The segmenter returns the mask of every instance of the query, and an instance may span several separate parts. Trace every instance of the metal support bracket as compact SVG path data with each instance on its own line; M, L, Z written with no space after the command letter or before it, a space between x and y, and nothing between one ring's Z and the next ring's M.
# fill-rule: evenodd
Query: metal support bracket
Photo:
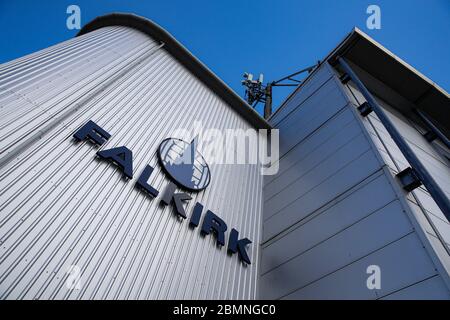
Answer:
M408 192L410 192L419 187L423 184L422 183L415 172L410 166L397 174L396 176L400 181L404 190Z
M435 140L438 136L432 131L429 131L427 132L423 135L425 139L429 142L431 142Z
M364 103L357 107L357 108L362 116L365 117L370 114L373 110L371 106L370 106L368 102L364 102Z
M339 78L342 84L344 84L344 85L348 83L349 80L350 82L351 78L347 73L343 73L345 74L342 74Z

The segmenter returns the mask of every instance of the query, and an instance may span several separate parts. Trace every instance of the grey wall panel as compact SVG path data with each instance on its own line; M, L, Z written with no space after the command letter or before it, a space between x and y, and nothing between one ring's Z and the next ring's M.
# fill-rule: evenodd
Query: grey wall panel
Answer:
M202 121L204 126L218 129L233 128L248 129L250 125L208 88L147 36L123 27L101 29L0 67L3 99L9 120L1 121L1 147L16 153L0 168L0 242L0 297L5 298L58 298L62 299L113 298L193 298L235 298L250 299L256 297L259 248L262 210L262 179L258 165L211 165L212 177L210 186L202 192L190 194L193 199L185 205L189 215L197 200L224 219L230 228L237 228L242 236L254 241L248 250L253 263L245 268L236 256L227 256L225 248L218 249L213 236L201 237L198 229L191 229L175 216L171 207L161 207L158 199L151 199L133 186L147 163L155 167L149 183L162 192L169 181L157 165L156 148L163 139L172 136L176 128L192 128L194 121ZM72 134L88 120L93 120L113 135L100 149L124 145L133 151L135 175L132 181L123 180L120 170L113 165L95 158L96 147L87 142L75 143ZM70 264L81 267L81 289L69 290L66 284ZM91 62L79 66L76 58L78 53ZM50 123L54 124L42 133L39 128ZM16 148L25 140L29 141L25 148ZM33 76L26 77L28 67L32 70ZM40 86L44 86L46 92L40 93ZM83 50L72 50L72 45ZM31 136L39 139L26 140Z
M318 166L324 160L331 158L339 159L339 155L343 153L347 149L358 143L358 136L361 135L361 129L355 121L351 112L347 109L325 124L326 127L311 136L308 140L298 145L284 157L280 159L278 174L269 176L265 179L264 196L266 202L278 193L282 193L284 189Z
M434 149L430 143L424 139L418 131L412 127L407 125L400 119L391 112L387 111L388 115L390 115L392 119L396 119L395 124L399 124L399 128L407 127L408 129L401 130L405 133L406 139L411 146L414 152L419 156L421 160L446 193L450 196L450 184L448 181L448 177L450 177L450 168L447 161ZM377 117L374 114L371 118L373 127L376 132L378 138L381 140L401 169L403 169L409 165L407 161L401 153Z
M433 144L427 141L422 135L427 131L418 124L400 113L396 110L386 101L376 98L390 119L430 173L446 194L450 197L450 164L438 151ZM392 172L395 174L404 169L410 165L375 114L371 113L364 122L367 130L371 132L371 137L376 144ZM422 214L426 214L441 235L444 241L443 245L448 245L448 239L450 232L450 224L445 217L428 192L425 187L421 186L412 192L408 198L413 202L407 202L412 205L417 203L421 208ZM350 98L357 104L363 103L365 99L351 81L346 85ZM423 228L428 229L428 221L423 224ZM434 230L429 232L435 234ZM445 261L448 254L445 254Z
M337 172L343 169L350 163L361 156L369 150L367 142L362 134L358 134L355 138L338 149L331 155L322 152L310 154L316 157L308 163L306 158L295 167L299 168L295 174L282 175L276 182L275 190L271 193L265 196L265 208L269 214L264 217L268 219L277 213L296 199L305 194L331 177Z
M45 63L35 72L39 74L38 79L32 78L27 81L33 83L25 87L8 83L1 87L6 90L11 91L22 100L29 102L35 108L23 110L23 112L15 112L9 117L5 118L0 131L0 142L3 147L0 155L13 149L29 136L38 133L46 124L55 119L70 108L84 102L87 97L101 88L100 84L104 83L139 58L143 57L156 47L156 42L149 40L146 43L144 35L139 34L135 37L129 35L125 45L119 41L119 45L123 45L129 48L128 52L122 56L102 46L96 47L96 42L92 43L87 54L92 61L83 56L79 59L72 53L72 64L78 64L78 68L57 70L48 67ZM130 32L127 30L117 30L120 41L123 32Z
M280 158L293 147L317 129L324 123L334 116L337 112L345 107L347 101L341 92L333 81L328 81L321 87L320 91L316 92L295 109L289 116L276 125L280 132Z
M450 176L450 165L434 147L422 135L426 130L422 128L416 123L414 123L398 112L385 101L378 99L378 101L384 109L386 113L405 139L427 168L443 189L449 194L450 183L448 183ZM374 130L382 141L386 146L396 162L404 163L407 162L375 114L371 113L369 117ZM351 82L347 85L359 104L365 101L365 100Z
M448 247L448 235L450 231L450 225L424 186L422 186L407 194L402 189L398 193L400 197L409 199L405 203L407 212L411 212L410 217L424 245L446 286L450 289L450 259ZM449 189L450 185L448 182L450 178L449 163L433 143L429 143L422 135L427 131L414 119L413 115L407 115L402 114L392 107L389 103L407 103L409 109L415 106L391 90L384 90L391 93L387 96L388 101L377 98L387 114L409 145L445 192L450 196ZM362 122L386 163L392 173L395 174L409 166L407 161L393 141L375 114L371 112ZM350 81L345 88L350 99L357 105L365 101L361 94ZM379 82L377 86L385 86Z
M450 243L450 224L442 212L428 192L421 188L415 190L414 194L417 199L410 197L410 200L415 203L419 202L428 215L433 221L435 223L439 230L443 230L442 231L441 235L446 239L447 243Z
M346 109L336 114L331 120L325 123L321 129L316 131L308 137L293 147L290 151L280 158L279 162L273 165L278 165L278 172L274 175L268 175L264 177L264 182L265 188L288 170L292 168L299 161L309 156L309 153L318 148L324 143L328 142L335 135L340 134L343 129L351 136L356 129L357 132L359 128L350 110Z
M396 292L382 298L384 300L450 300L450 294L442 279L438 274L428 279Z
M325 84L329 80L332 78L332 73L328 65L329 64L323 64L311 75L306 79L302 86L294 91L277 111L273 115L270 119L271 123L272 123L276 126L302 103ZM301 89L301 94L297 93Z
M378 170L378 162L374 155L369 150L352 160L347 162L342 168L332 166L332 159L325 163L323 167L319 167L309 175L305 176L303 184L300 183L288 189L278 197L265 204L264 211L268 210L273 214L265 215L268 217L264 222L264 242L293 224L304 218L356 184L360 183L364 179ZM325 165L329 166L336 169L334 172L326 171ZM301 186L301 193L297 193L296 188ZM316 181L315 174L319 175L321 179ZM290 194L291 198L285 198ZM329 176L324 177L327 173ZM286 201L285 205L282 201Z
M406 236L348 265L284 297L286 299L375 299L383 297L418 283L436 275L434 266L423 248L421 243L415 233L411 233ZM368 290L366 283L368 276L366 270L369 265L378 265L381 270L381 289ZM422 295L432 296L433 293L424 291Z
M301 88L294 94L296 101L303 101L295 108L291 108L283 119L274 117L280 130L280 141L286 141L279 165L280 169L277 175L264 178L264 214L260 297L275 299L306 299L337 298L376 299L407 289L434 277L438 279L437 286L445 284L438 276L435 261L424 247L415 230L411 218L411 209L398 183L384 166L396 168L396 164L380 139L375 139L378 133L376 128L367 125L354 108L360 103L344 87L334 74L311 95L303 94ZM365 270L371 265L380 265L382 274L382 290L368 290L366 283L369 276ZM431 292L431 285L423 295L446 297L449 293L444 290L437 294ZM426 146L417 144L417 148L429 152ZM309 128L303 121L308 121L313 125ZM437 213L432 219L442 218ZM329 100L321 95L335 98Z
M356 261L414 231L409 221L398 205L394 204L376 211L358 223L353 225L332 237L318 244L312 249L298 255L271 271L261 276L261 287L264 293L263 298L279 299L323 277Z
M379 163L375 156L370 150L370 146L354 116L346 106L348 101L335 81L331 79L325 83L279 123L281 156L278 174L272 177L266 177L264 183L264 232L263 241L267 241L323 206L365 179L379 169ZM307 94L300 90L297 94L302 95Z
M297 226L292 230L267 244L263 248L261 263L261 273L262 275L286 262L296 256L306 251L357 223L369 215L379 210L400 210L398 201L395 201L395 195L387 179L382 175L378 175L357 186L334 201L328 206L320 211L304 223ZM372 201L366 201L372 198Z
M440 258L445 268L447 268L450 272L450 257L443 246L445 245L450 248L449 236L448 232L449 230L449 226L443 220L438 217L427 211L424 212L424 207L420 201L418 205L417 199L409 195L407 199L407 204L412 211L414 218L422 229L424 230L428 241L433 243L433 245L438 242L442 242L440 248L435 247L434 249L444 254ZM440 239L435 231L438 231L441 237Z

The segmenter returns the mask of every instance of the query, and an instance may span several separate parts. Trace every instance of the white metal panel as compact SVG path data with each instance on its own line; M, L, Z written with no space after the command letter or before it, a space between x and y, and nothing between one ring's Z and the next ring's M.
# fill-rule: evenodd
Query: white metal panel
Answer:
M236 255L231 257L216 246L214 236L201 237L198 229L191 229L174 215L171 208L159 206L159 199L152 200L134 187L136 178L148 163L155 167L149 182L161 192L169 181L157 165L156 148L163 139L171 136L176 128L191 128L198 119L207 128L250 128L249 124L207 87L146 35L124 27L112 27L95 31L2 66L1 87L9 120L1 120L1 150L9 149L15 155L4 162L0 172L0 242L0 297L5 298L59 298L63 299L112 298L192 298L233 298L250 299L256 297L257 277L261 219L262 177L257 165L211 165L212 181L205 191L190 194L193 199L185 206L189 215L197 200L224 219L230 228L239 229L240 236L249 238L254 242L248 250L253 264L244 268ZM116 167L95 157L97 148L87 142L75 143L72 134L88 120L92 120L113 135L100 149L124 145L133 151L135 178L127 182ZM69 265L78 265L81 270L81 290L69 290L66 286ZM40 128L49 124L47 130L41 132ZM32 75L27 76L27 68L31 69ZM16 108L21 103L25 109Z
M416 228L418 234L423 242L423 246L430 256L445 284L449 289L450 260L448 240L450 225L424 186L420 187L409 193L399 187L397 192L405 204L405 209ZM408 110L415 107L412 103L406 100L384 84L375 80L377 86L388 93L385 98L389 101L377 99L392 122L397 128L405 140L444 191L450 196L448 182L450 178L449 163L435 147L433 143L429 143L422 135L427 131L414 120L414 116L401 113L390 105L406 105ZM410 166L407 161L387 132L375 114L371 114L365 118L361 118L361 122L370 133L370 137L393 175ZM356 106L366 100L350 81L345 87L346 92ZM369 74L368 79L372 79Z
M281 176L276 182L276 191L272 194L265 196L265 208L270 214L266 215L265 220L279 213L283 208L287 206L298 198L307 193L331 177L339 171L345 168L348 164L357 159L367 152L369 148L364 136L359 134L341 148L331 155L320 153L311 153L315 158L308 163L306 159L298 164L299 170L294 176L286 175Z
M265 202L264 215L260 297L265 298L309 299L336 298L376 299L417 284L437 275L434 263L416 235L409 216L409 209L397 182L383 166L383 160L389 157L381 142L372 139L377 133L365 125L356 111L350 109L360 104L345 92L337 77L333 78L316 90L312 96L296 98L304 103L289 112L283 120L277 119L282 140L294 142L280 160L280 174L265 179L264 196ZM366 269L371 264L382 267L382 290L368 290L366 283L368 276ZM342 101L338 98L328 100L320 97L334 91L333 86L345 96ZM302 111L313 126L303 125ZM345 148L348 137L355 134L354 141L350 139L349 147ZM295 94L303 95L301 88ZM310 121L316 117L322 121ZM342 103L344 108L335 108ZM396 166L392 160L388 165Z
M353 130L357 130L353 115L347 108L337 114L331 119L325 123L321 129L316 131L308 137L293 147L290 151L280 158L279 162L274 164L279 167L277 174L265 176L264 181L265 188L299 161L307 157L309 153L316 149L329 140L335 135L340 133L341 130L347 130L351 136Z
M428 216L432 219L434 224L437 226L438 230L442 230L441 234L448 244L450 244L450 224L440 209L427 191L421 188L417 188L414 192L415 197L417 197L418 201L425 209ZM409 197L410 200L416 204L417 202L413 197Z

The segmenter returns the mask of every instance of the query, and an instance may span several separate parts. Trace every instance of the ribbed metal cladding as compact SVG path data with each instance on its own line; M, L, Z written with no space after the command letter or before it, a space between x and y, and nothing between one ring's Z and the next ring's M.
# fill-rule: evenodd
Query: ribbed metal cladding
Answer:
M148 163L156 168L149 182L161 192L169 182L157 162L156 149L163 139L171 136L176 128L191 128L195 121L201 121L207 128L251 128L247 122L168 53L161 44L136 30L125 27L106 27L0 66L0 297L4 299L165 299L252 299L257 297L257 277L261 222L262 178L258 165L211 165L212 179L209 187L198 193L190 193L193 199L186 204L188 216L197 200L226 221L230 229L234 227L244 236L254 241L249 250L252 264L244 267L236 255L228 256L225 247L218 249L214 235L200 236L199 228L193 229L176 217L171 206L163 207L135 188L136 179ZM96 151L124 145L133 151L134 179L126 181L117 167L95 157ZM72 134L89 120L93 120L113 136L99 148L87 142L75 143ZM66 285L70 265L76 265L81 269L80 288L72 291Z

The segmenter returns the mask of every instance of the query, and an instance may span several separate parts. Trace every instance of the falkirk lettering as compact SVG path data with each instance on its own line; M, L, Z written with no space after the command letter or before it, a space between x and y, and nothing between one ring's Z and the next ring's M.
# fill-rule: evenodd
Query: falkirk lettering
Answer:
M131 150L124 146L117 147L98 151L97 154L100 159L111 162L118 166L121 170L126 178L133 179L133 155ZM227 224L218 216L210 210L207 209L199 232L204 236L214 233L218 246L225 246L225 234L227 230ZM177 187L175 183L170 182L160 200L162 205L172 205L176 215L182 219L186 219L187 217L183 203L192 199L189 194L182 192L176 192ZM94 122L90 120L76 132L73 136L77 141L82 141L87 140L98 146L102 145L112 136ZM251 263L250 259L246 251L246 246L252 243L248 238L239 239L239 232L233 228L229 235L227 251L231 254L238 253L240 260L247 264ZM135 187L140 189L152 198L156 198L160 192L147 182L154 170L152 166L146 165L136 182ZM192 228L196 228L200 225L200 221L204 207L201 203L197 202L194 207L188 224Z

